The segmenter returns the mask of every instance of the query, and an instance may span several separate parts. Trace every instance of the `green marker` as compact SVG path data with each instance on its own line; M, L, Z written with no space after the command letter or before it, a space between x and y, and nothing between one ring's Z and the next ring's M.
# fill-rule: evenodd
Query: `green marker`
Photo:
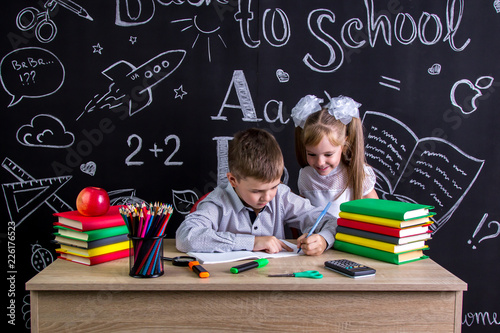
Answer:
M263 259L259 259L243 264L233 267L230 270L231 273L236 274L254 268L258 268L266 266L269 262L267 258L261 258Z

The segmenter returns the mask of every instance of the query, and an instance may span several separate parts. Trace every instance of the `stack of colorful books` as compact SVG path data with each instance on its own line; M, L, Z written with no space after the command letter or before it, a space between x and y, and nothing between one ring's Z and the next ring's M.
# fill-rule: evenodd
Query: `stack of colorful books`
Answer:
M56 231L54 240L60 247L56 249L59 258L70 261L90 266L129 256L129 250L128 229L119 211L122 206L111 206L106 214L100 216L90 217L82 215L77 211L72 211L57 213L54 214L59 220L53 224Z
M433 206L397 201L367 198L346 202L341 204L334 246L336 250L347 252L395 264L401 264L428 258L423 252L429 248L426 242L432 236L429 227L433 222L429 219L435 214L429 211Z

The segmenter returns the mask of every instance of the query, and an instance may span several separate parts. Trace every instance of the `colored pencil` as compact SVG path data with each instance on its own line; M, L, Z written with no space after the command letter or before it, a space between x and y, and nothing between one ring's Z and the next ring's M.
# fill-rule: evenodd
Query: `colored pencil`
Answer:
M165 236L166 227L173 211L172 205L159 203L158 202L147 204L144 201L141 205L137 204L130 204L122 208L120 212L126 224L129 231L129 235L133 242L134 246L134 261L131 270L131 274L137 275L148 276L155 275L161 272L161 259L162 253L160 253L161 245Z

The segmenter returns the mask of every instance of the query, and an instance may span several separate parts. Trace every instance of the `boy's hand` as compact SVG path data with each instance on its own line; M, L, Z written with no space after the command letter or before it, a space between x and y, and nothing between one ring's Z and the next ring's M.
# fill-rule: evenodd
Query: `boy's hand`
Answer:
M290 252L293 250L283 242L274 236L256 236L255 238L253 251L264 251L268 253L277 253L282 251L283 249Z
M297 244L298 248L301 248L303 252L307 255L319 255L323 253L327 247L327 243L325 239L321 236L317 234L313 234L309 237L307 237L307 234L302 234L297 240Z

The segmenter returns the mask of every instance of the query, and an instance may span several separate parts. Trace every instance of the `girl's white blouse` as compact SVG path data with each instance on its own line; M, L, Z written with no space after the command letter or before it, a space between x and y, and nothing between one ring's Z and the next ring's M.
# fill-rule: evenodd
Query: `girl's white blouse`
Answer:
M301 169L299 173L298 184L299 194L309 199L314 206L325 206L329 200L333 202L328 212L337 218L340 210L339 206L341 203L352 200L352 189L348 188L343 192L347 179L347 169L345 164L341 163L327 175L323 176L318 174L312 167L308 166ZM376 181L376 177L372 167L365 165L364 167L366 176L363 185L363 195L370 193L374 188Z

